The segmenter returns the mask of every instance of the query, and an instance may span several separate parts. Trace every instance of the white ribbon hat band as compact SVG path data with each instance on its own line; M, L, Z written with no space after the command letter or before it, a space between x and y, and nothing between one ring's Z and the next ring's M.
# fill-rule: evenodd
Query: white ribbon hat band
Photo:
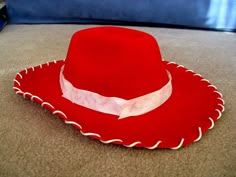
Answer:
M172 87L171 76L169 72L167 71L169 77L169 81L160 89L156 91L146 94L145 95L128 100L116 97L109 97L103 96L97 93L86 90L79 89L74 87L68 80L66 80L63 74L64 66L60 70L60 84L62 92L62 96L67 99L76 104L90 109L104 113L115 115L119 116L119 120L125 118L132 116L136 116L144 114L153 110L165 103L171 95L172 91Z

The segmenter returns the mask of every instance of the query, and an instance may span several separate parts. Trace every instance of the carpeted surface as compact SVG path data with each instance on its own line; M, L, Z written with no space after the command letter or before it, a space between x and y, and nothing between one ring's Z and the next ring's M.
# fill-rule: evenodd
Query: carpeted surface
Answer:
M178 150L151 150L126 148L122 146L106 145L81 135L79 131L69 125L64 124L62 120L43 109L38 105L15 94L12 89L13 79L16 73L23 69L50 61L65 58L71 35L77 30L93 26L85 25L8 25L0 34L0 134L0 176L7 177L59 176L63 177L72 176L94 176L103 177L108 176L141 177L145 176L152 177L174 177L178 176L185 177L236 177L236 171L236 91L236 34L218 32L172 29L140 27L133 27L153 34L158 40L164 58L178 63L201 74L219 89L223 94L226 102L225 111L214 127L205 134L200 141Z

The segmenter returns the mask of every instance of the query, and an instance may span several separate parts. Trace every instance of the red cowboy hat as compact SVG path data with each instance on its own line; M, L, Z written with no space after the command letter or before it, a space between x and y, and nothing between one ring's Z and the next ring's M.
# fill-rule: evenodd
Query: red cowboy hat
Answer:
M16 93L37 103L49 110L63 119L67 124L71 124L78 129L82 134L99 140L104 143L108 143L121 144L128 147L144 147L149 149L162 148L167 148L178 149L201 139L202 135L209 129L213 128L215 121L220 118L221 114L224 110L224 102L222 98L222 94L217 91L216 87L210 84L208 80L181 65L175 63L162 60L158 45L154 37L146 33L136 30L118 27L97 27L83 30L76 32L72 37L69 47L66 59L50 62L34 67L26 69L18 73L14 80L14 89Z

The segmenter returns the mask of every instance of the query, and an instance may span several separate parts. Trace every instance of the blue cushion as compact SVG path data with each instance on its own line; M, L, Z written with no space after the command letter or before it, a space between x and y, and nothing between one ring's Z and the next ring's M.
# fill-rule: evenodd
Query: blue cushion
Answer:
M236 30L236 0L226 0L222 1L218 0L161 0L104 0L97 1L91 0L71 0L67 1L61 0L42 0L38 1L26 0L6 0L10 22L11 23L86 23L119 22L129 22L161 24L172 25L178 25L190 27L205 28L229 30Z

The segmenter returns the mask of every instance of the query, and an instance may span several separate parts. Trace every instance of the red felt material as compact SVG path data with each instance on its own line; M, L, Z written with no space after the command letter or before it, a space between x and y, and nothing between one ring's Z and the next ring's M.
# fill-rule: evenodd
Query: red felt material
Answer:
M72 121L80 124L74 126L82 131L82 133L103 141L118 139L123 141L115 141L112 143L127 145L137 142L137 147L152 147L160 140L159 148L170 148L178 146L183 138L184 140L181 146L185 146L195 140L199 137L199 126L203 135L212 125L210 118L214 121L218 118L223 110L223 101L220 95L214 87L200 76L176 64L162 61L158 45L155 39L149 34L142 32L125 28L115 27L98 27L83 30L78 32L73 35L65 61L61 60L26 70L21 71L15 78L20 83L14 82L14 88L17 93L31 99L41 105L44 101L49 103L54 107L44 104L44 107L53 112L58 110L64 113L56 113L62 118L67 121ZM171 97L162 105L158 108L150 112L140 116L134 116L129 118L118 120L118 116L102 113L74 104L61 96L62 94L59 83L59 71L64 64L64 77L71 82L75 87L95 92L105 96L112 96L129 99L149 93L159 89L168 82L167 69L171 74L173 91ZM32 98L32 94L40 98Z
M101 27L99 28L85 29L74 34L71 41L66 59L64 74L66 79L71 81L71 82L75 87L95 92L105 96L114 96L126 99L130 99L157 90L169 81L162 63L159 48L155 39L149 34L135 30L124 30L123 28L111 27ZM137 87L138 85L142 85L142 87Z

